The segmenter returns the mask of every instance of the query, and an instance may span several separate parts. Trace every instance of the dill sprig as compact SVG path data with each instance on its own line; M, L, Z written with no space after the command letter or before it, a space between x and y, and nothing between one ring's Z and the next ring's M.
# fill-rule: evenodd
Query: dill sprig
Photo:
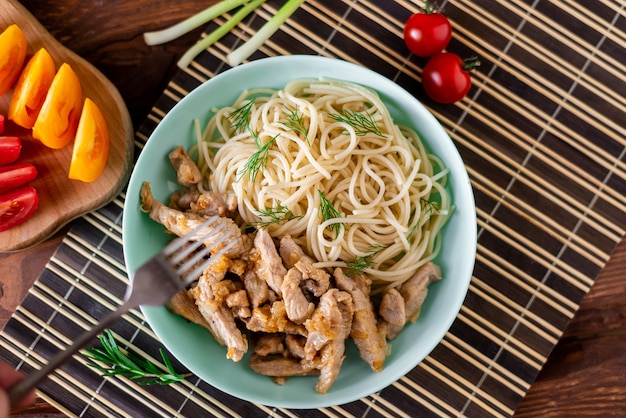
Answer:
M384 138L385 136L380 130L376 122L371 114L366 112L364 114L348 109L343 109L341 113L331 114L327 115L333 120L347 124L352 126L357 136L363 136L369 133L372 133Z
M269 152L272 145L275 141L279 134L276 135L263 145L260 145L260 141L257 134L253 132L253 137L259 149L253 154L250 157L241 170L237 173L237 182L245 175L248 174L250 182L254 182L258 172L263 170L267 163L269 158Z
M320 198L320 216L324 222L331 219L341 218L342 217L341 213L336 210L331 201L326 198L321 190L318 190ZM344 223L334 223L329 225L329 227L335 234L339 234Z
M298 133L304 137L308 145L310 145L308 139L308 132L303 120L303 113L298 113L298 107L294 110L285 105L284 107L286 111L286 122L279 122L284 126L294 132Z
M232 125L235 130L240 131L248 127L250 120L250 114L252 107L254 104L254 98L242 106L234 110L230 113L227 116Z
M88 363L88 366L99 370L104 371L103 376L124 376L135 381L141 385L166 385L183 380L192 374L180 374L175 372L172 364L163 349L159 349L160 354L167 371L165 372L149 361L141 358L138 356L126 351L119 347L111 331L107 329L98 337L103 347L84 349L83 356L95 363ZM96 362L103 363L104 365L97 364Z
M369 247L373 250L364 256L356 256L353 262L346 262L347 269L345 274L352 275L357 275L363 273L367 269L371 267L374 263L373 259L376 255L388 247L377 244Z
M280 203L276 209L268 209L256 210L257 214L261 217L267 217L271 219L267 221L263 221L255 222L254 225L262 229L266 228L272 224L278 223L294 219L301 219L303 215L296 216L285 206Z

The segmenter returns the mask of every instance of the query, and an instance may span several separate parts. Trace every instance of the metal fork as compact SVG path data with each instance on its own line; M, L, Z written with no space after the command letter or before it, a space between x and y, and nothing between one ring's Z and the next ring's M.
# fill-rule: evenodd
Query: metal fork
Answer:
M79 350L128 311L141 305L154 306L160 306L166 303L180 290L187 287L201 275L212 263L232 247L236 243L228 233L216 240L212 239L207 242L208 238L213 237L226 225L222 223L201 236L199 234L220 217L216 216L205 221L186 235L173 240L162 250L139 268L127 288L122 305L102 319L97 325L77 338L72 345L56 355L43 367L11 387L8 391L11 406L15 405L44 379L49 374L67 361ZM206 258L213 250L219 250L207 259ZM194 237L194 241L189 240Z

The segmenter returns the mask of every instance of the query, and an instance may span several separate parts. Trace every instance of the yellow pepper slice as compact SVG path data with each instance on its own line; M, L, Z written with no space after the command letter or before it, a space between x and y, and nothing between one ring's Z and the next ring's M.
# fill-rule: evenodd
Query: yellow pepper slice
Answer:
M97 105L91 99L86 98L82 110L74 144L68 177L71 179L78 180L85 182L91 182L97 179L105 168L109 153L110 139L107 124L105 119Z
M21 71L25 60L27 49L27 41L22 31L16 24L12 24L5 29L0 35L0 95L4 94L13 86Z
M49 148L58 149L62 148L70 142L75 136L82 105L82 92L80 82L69 64L63 63L55 75L38 116L33 127L33 137L39 140Z
M55 75L56 68L52 58L45 48L41 48L30 60L22 72L15 86L9 108L8 117L18 125L28 129L32 128L40 111L49 88Z

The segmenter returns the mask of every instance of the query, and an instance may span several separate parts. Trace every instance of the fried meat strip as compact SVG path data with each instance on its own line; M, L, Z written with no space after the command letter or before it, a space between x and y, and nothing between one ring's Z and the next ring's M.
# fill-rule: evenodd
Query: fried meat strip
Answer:
M319 375L316 362L312 362L291 357L286 357L281 354L277 355L263 356L253 353L250 358L250 366L257 373L268 376L285 378L293 376L298 376Z
M207 219L197 214L182 212L178 210L170 208L154 198L148 182L144 182L140 191L142 203L140 208L149 214L152 219L161 224L170 232L178 236L182 236L187 234L207 220ZM195 236L189 238L192 240L205 239L207 246L222 242L213 250L213 254L225 246L224 237L228 237L228 242L235 240L236 244L225 253L228 257L233 259L242 257L248 254L252 246L252 242L248 236L242 234L240 229L232 219L220 217L213 223L207 226L206 229L198 231ZM209 234L211 230L217 228L219 224L223 224L223 228L216 234Z
M280 241L279 247L280 255L285 265L289 269L296 267L302 274L304 287L312 294L319 297L329 289L330 285L330 275L322 269L317 268L313 266L314 260L305 254L303 250L289 235L285 235Z
M407 322L415 322L419 316L422 306L428 293L428 286L432 283L441 279L441 270L439 266L429 261L423 266L408 280L401 285L398 292L402 300L403 307L398 306L397 296L393 295L394 301L386 300L384 295L379 311L381 315L387 322L387 338L392 339L396 338ZM400 315L399 309L404 311L404 321L400 323L397 317ZM395 317L392 322L389 317L392 315ZM392 314L393 309L398 311ZM383 314L382 309L386 310Z
M250 257L254 265L256 275L267 283L270 289L274 291L279 298L282 297L281 286L287 271L278 253L273 240L268 231L264 229L258 230L254 239L254 247L251 252Z
M369 364L373 371L378 372L382 370L387 353L387 345L385 334L378 326L376 317L372 303L370 299L370 289L371 281L361 274L354 277L354 278L345 274L339 267L334 270L334 277L338 288L351 294L354 302L354 314L352 323L351 336L357 347L361 358Z
M320 375L315 388L318 393L326 393L334 383L340 372L342 363L345 358L345 341L349 336L351 331L354 307L351 295L349 293L335 289L331 289L321 297L318 309L326 318L329 322L328 325L336 334L332 339L322 346L320 353L320 364L318 367L320 371Z
M291 321L300 324L304 322L314 312L315 306L313 303L308 301L301 289L301 284L303 279L302 274L297 268L290 268L287 272L281 285L281 291L285 305L287 315Z
M238 202L235 194L230 193L208 192L201 192L195 189L191 189L183 193L179 191L173 193L170 198L169 207L177 209L186 212L192 212L206 217L215 216L215 215L225 217L234 218L237 213L237 208Z
M223 280L231 262L227 257L222 256L211 265L203 274L194 286L188 291L190 296L194 299L202 316L206 319L210 330L216 341L227 348L227 357L237 362L242 359L248 348L247 340L245 336L237 326L232 311L227 307L225 302L233 289L232 284L229 280Z
M202 175L196 164L190 157L182 146L178 146L168 154L170 162L176 171L177 175L177 180L179 184L185 187L191 187L197 185L202 179Z

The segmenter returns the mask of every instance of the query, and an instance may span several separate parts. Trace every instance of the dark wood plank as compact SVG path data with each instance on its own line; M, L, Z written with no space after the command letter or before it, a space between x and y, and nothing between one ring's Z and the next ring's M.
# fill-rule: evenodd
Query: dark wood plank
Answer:
M95 65L117 86L126 102L135 126L139 125L176 70L175 62L182 52L196 40L200 29L168 45L153 47L146 47L141 36L143 32L171 24L211 4L210 0L182 0L174 4L164 0L108 1L104 7L101 2L88 0L77 2L23 0L24 4L57 39ZM523 401L515 417L604 416L623 416L626 412L626 362L623 355L626 343L626 240L622 240L611 260L584 301L538 378ZM17 253L0 255L0 327L4 325L40 272L63 236L61 232L52 239L34 248ZM12 412L19 417L58 417L65 416L40 399L32 407Z

